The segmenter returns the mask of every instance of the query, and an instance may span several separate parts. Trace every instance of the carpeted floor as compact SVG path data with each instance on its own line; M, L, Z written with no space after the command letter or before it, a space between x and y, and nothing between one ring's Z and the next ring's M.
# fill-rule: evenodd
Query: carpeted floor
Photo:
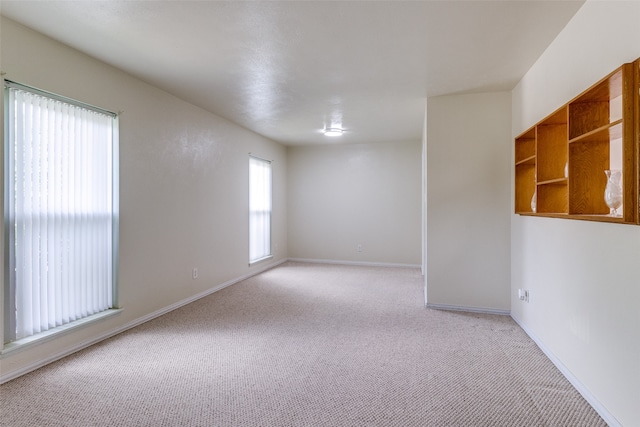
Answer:
M423 307L420 270L288 263L228 288L41 369L0 386L0 426L480 426L602 426L606 424L510 317L429 310Z

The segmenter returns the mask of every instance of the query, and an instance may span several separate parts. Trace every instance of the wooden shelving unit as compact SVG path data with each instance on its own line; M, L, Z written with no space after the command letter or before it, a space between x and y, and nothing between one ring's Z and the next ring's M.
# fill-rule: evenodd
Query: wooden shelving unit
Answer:
M638 208L640 125L640 58L633 63L625 64L515 139L515 212L520 214L638 224ZM605 173L606 169L620 169L622 174L623 203L618 216L610 215L610 210L603 199L607 180ZM532 209L532 200L535 194L536 210Z

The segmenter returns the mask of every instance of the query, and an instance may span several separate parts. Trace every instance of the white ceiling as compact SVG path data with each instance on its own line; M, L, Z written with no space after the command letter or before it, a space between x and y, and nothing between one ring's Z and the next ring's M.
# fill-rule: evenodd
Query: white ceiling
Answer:
M511 89L582 5L582 1L174 1L25 1L1 0L1 14L130 73L192 103L265 136L288 145L326 143L330 140L319 131L336 124L346 129L343 137L330 139L331 143L389 142L421 139L426 96Z

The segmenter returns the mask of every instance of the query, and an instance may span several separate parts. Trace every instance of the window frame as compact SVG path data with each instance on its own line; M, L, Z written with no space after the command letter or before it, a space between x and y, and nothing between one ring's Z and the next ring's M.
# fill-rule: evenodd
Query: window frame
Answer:
M3 315L1 319L3 326L0 330L0 355L4 356L7 353L25 349L109 317L118 314L122 311L118 301L119 241L119 114L66 97L3 78L3 87L4 155L4 186L3 190L4 208L4 254L3 265L4 269L3 286ZM44 97L111 117L111 232L111 281L110 285L111 301L111 307L103 310L22 338L12 339L11 328L16 327L16 318L10 314L16 307L15 303L10 302L15 293L15 286L12 282L11 268L12 264L10 246L15 241L12 235L11 211L13 204L11 198L12 191L10 187L11 180L9 174L14 172L10 161L11 143L11 128L10 117L12 109L9 93L11 89L26 91L38 96Z
M250 153L249 156L249 167L248 174L249 178L248 195L248 217L249 259L249 266L273 258L272 232L273 202L273 161L258 157ZM269 217L268 226L268 234L269 238L268 247L269 248L268 253L254 259L252 259L252 214L253 216L252 207L252 161L256 161L261 162L268 166L269 174L269 199L268 203L269 207L268 212Z

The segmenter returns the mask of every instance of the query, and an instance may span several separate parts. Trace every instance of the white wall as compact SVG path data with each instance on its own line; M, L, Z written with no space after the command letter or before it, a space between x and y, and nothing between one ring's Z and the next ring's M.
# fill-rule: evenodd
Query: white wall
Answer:
M511 291L512 315L565 370L605 419L612 425L637 426L640 422L640 228L636 226L559 219L512 216L512 287ZM640 57L640 2L605 2L587 1L567 26L515 88L512 95L513 115L512 137L516 136L622 64ZM517 299L517 288L531 289L530 303L524 303Z
M427 269L426 273L427 301L428 306L452 306L505 312L509 311L510 243L509 235L510 187L510 121L511 101L509 92L443 96L428 99L427 132Z
M293 258L379 263L421 265L421 141L372 144L338 145L287 148L288 180L289 255ZM362 244L362 253L355 250L358 244Z
M52 357L158 310L261 268L264 264L248 268L248 152L274 161L274 198L273 243L279 247L275 262L287 256L286 204L286 151L284 147L193 106L130 76L3 18L1 28L1 66L6 78L76 99L113 111L123 111L120 120L120 252L119 301L124 310L122 314L22 352L5 356L1 361L0 374L7 376ZM199 280L191 280L192 267L199 267Z

